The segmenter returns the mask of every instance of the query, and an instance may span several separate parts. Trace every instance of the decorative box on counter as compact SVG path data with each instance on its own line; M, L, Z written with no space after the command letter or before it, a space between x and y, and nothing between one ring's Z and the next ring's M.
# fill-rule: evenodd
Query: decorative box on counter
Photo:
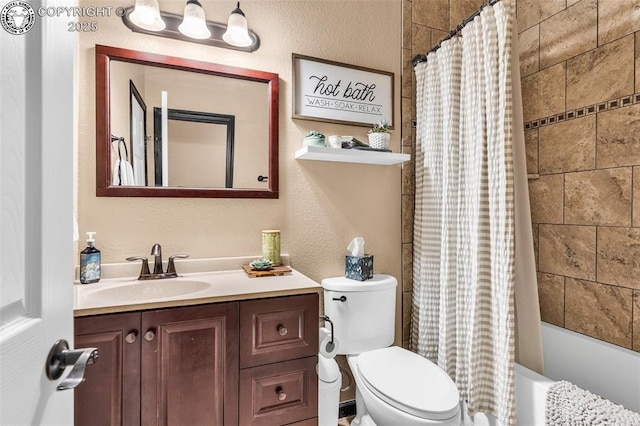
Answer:
M373 255L365 254L362 256L345 255L345 277L353 280L364 281L373 278Z

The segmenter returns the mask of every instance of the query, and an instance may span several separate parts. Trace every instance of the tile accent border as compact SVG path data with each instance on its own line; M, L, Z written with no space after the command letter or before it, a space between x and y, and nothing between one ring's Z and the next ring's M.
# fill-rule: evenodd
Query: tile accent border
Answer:
M628 95L612 99L592 105L570 110L524 123L524 129L527 130L535 129L560 122L567 121L572 119L586 116L601 112L637 104L640 104L640 93L636 93L634 94Z

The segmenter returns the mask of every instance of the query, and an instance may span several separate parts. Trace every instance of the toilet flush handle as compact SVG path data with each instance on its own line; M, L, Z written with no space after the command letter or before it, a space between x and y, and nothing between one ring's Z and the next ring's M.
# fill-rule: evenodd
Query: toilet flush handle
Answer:
M341 297L337 298L336 298L331 299L335 301L346 302L347 298L346 296L342 295Z

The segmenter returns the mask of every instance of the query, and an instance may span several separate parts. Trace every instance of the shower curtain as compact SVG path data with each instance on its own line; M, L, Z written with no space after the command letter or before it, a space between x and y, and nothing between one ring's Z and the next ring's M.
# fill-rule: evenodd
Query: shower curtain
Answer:
M471 415L478 412L493 413L500 424L515 425L514 363L515 357L515 294L517 272L528 272L523 281L528 287L527 303L536 305L528 314L533 317L531 331L534 341L539 338L539 314L524 160L518 162L518 179L514 179L514 153L525 155L521 107L514 120L512 84L512 0L502 0L494 5L485 7L477 18L462 29L462 35L443 42L440 48L415 67L417 112L416 167L416 186L414 224L414 281L411 344L413 350L435 362L453 378ZM514 121L518 126L520 147L514 147ZM541 360L541 343L532 351L540 354L532 358ZM518 266L516 266L516 245L527 249L518 251ZM523 228L516 230L516 218L522 221ZM519 76L515 70L517 87L519 93ZM516 194L515 183L523 190Z

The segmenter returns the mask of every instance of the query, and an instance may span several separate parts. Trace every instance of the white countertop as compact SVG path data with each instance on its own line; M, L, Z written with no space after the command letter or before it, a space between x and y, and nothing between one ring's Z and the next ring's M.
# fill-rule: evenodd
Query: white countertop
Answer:
M76 282L74 286L74 316L81 316L201 304L313 293L322 293L322 286L294 269L289 275L250 278L241 268L206 272L192 272L180 274L179 278L156 280L137 281L136 277L124 277L104 279L94 284L80 284ZM238 261L216 262L227 267L247 263L245 258L232 258ZM181 263L184 270L193 270L193 267L185 267L185 262L176 263L176 268L180 270ZM201 269L203 260L191 261ZM186 293L181 295L181 289L186 289Z

